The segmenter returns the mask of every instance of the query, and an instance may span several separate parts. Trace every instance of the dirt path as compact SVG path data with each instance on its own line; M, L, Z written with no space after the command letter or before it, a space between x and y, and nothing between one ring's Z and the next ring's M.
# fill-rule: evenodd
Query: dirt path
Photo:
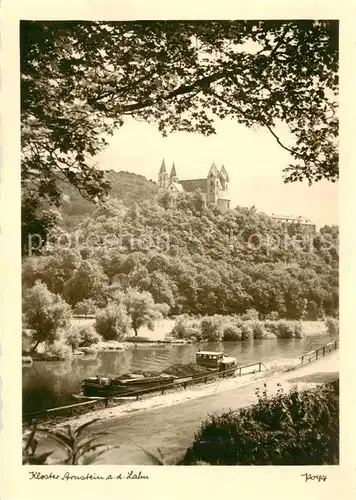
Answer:
M150 399L126 404L122 407L112 408L91 413L67 421L78 425L99 416L100 421L92 427L93 431L110 431L111 435L107 442L120 444L120 448L110 451L101 457L101 464L139 465L152 464L151 459L139 448L142 447L151 452L155 452L159 447L168 462L173 463L182 456L193 440L195 432L210 413L221 412L230 408L236 409L247 406L256 402L255 389L266 383L268 392L272 394L278 389L277 384L281 384L284 390L288 391L293 385L303 388L337 379L339 375L339 352L336 351L319 360L288 372L277 372L271 375L261 374L234 379L225 380L163 396L155 396Z

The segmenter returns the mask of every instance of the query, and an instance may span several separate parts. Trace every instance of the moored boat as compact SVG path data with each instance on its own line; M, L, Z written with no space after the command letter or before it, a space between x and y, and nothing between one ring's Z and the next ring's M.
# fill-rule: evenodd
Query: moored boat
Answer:
M130 392L153 388L154 387L172 384L176 377L162 373L162 374L152 377L146 377L142 375L131 374L126 376L114 378L96 376L85 379L82 383L82 391L84 396L108 397Z
M215 369L221 371L229 370L237 367L237 359L234 357L230 357L222 352L208 351L198 351L196 354L196 363L201 366L212 369Z

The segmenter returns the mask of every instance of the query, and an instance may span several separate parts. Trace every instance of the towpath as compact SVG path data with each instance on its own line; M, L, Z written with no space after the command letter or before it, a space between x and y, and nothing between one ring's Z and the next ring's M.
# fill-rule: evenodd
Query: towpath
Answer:
M92 427L93 431L110 431L111 437L107 440L112 444L119 444L120 448L109 451L101 457L101 464L114 465L152 465L152 460L140 447L144 448L150 452L156 454L159 447L168 463L173 463L183 455L185 451L192 443L195 433L209 414L226 410L245 407L256 402L255 388L264 388L264 382L270 395L277 391L277 383L281 384L285 392L295 385L302 388L334 380L339 377L339 351L335 351L322 358L288 372L278 372L258 378L243 381L244 376L234 384L234 380L230 379L214 383L199 389L195 388L176 394L164 396L156 396L156 407L147 409L147 402L141 401L126 408L126 414L122 413L121 407L111 408L79 417L72 422L78 424L98 416L103 418Z

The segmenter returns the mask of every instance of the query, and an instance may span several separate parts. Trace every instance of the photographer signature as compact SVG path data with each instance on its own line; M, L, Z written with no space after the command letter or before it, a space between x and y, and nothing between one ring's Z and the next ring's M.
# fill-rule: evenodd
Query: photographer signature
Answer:
M315 475L307 473L302 474L300 475L305 477L305 482L307 482L310 480L315 481L313 480L317 480L319 482L323 481L325 482L327 478L327 476L325 475Z

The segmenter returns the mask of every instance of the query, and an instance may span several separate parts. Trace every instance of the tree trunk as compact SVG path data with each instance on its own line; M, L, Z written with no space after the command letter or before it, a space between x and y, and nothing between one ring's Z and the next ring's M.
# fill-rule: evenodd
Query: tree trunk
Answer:
M37 352L37 348L38 346L41 342L40 340L36 342L36 343L32 348L32 352Z
M137 327L133 326L134 332L135 332L135 336L138 336L138 331Z

